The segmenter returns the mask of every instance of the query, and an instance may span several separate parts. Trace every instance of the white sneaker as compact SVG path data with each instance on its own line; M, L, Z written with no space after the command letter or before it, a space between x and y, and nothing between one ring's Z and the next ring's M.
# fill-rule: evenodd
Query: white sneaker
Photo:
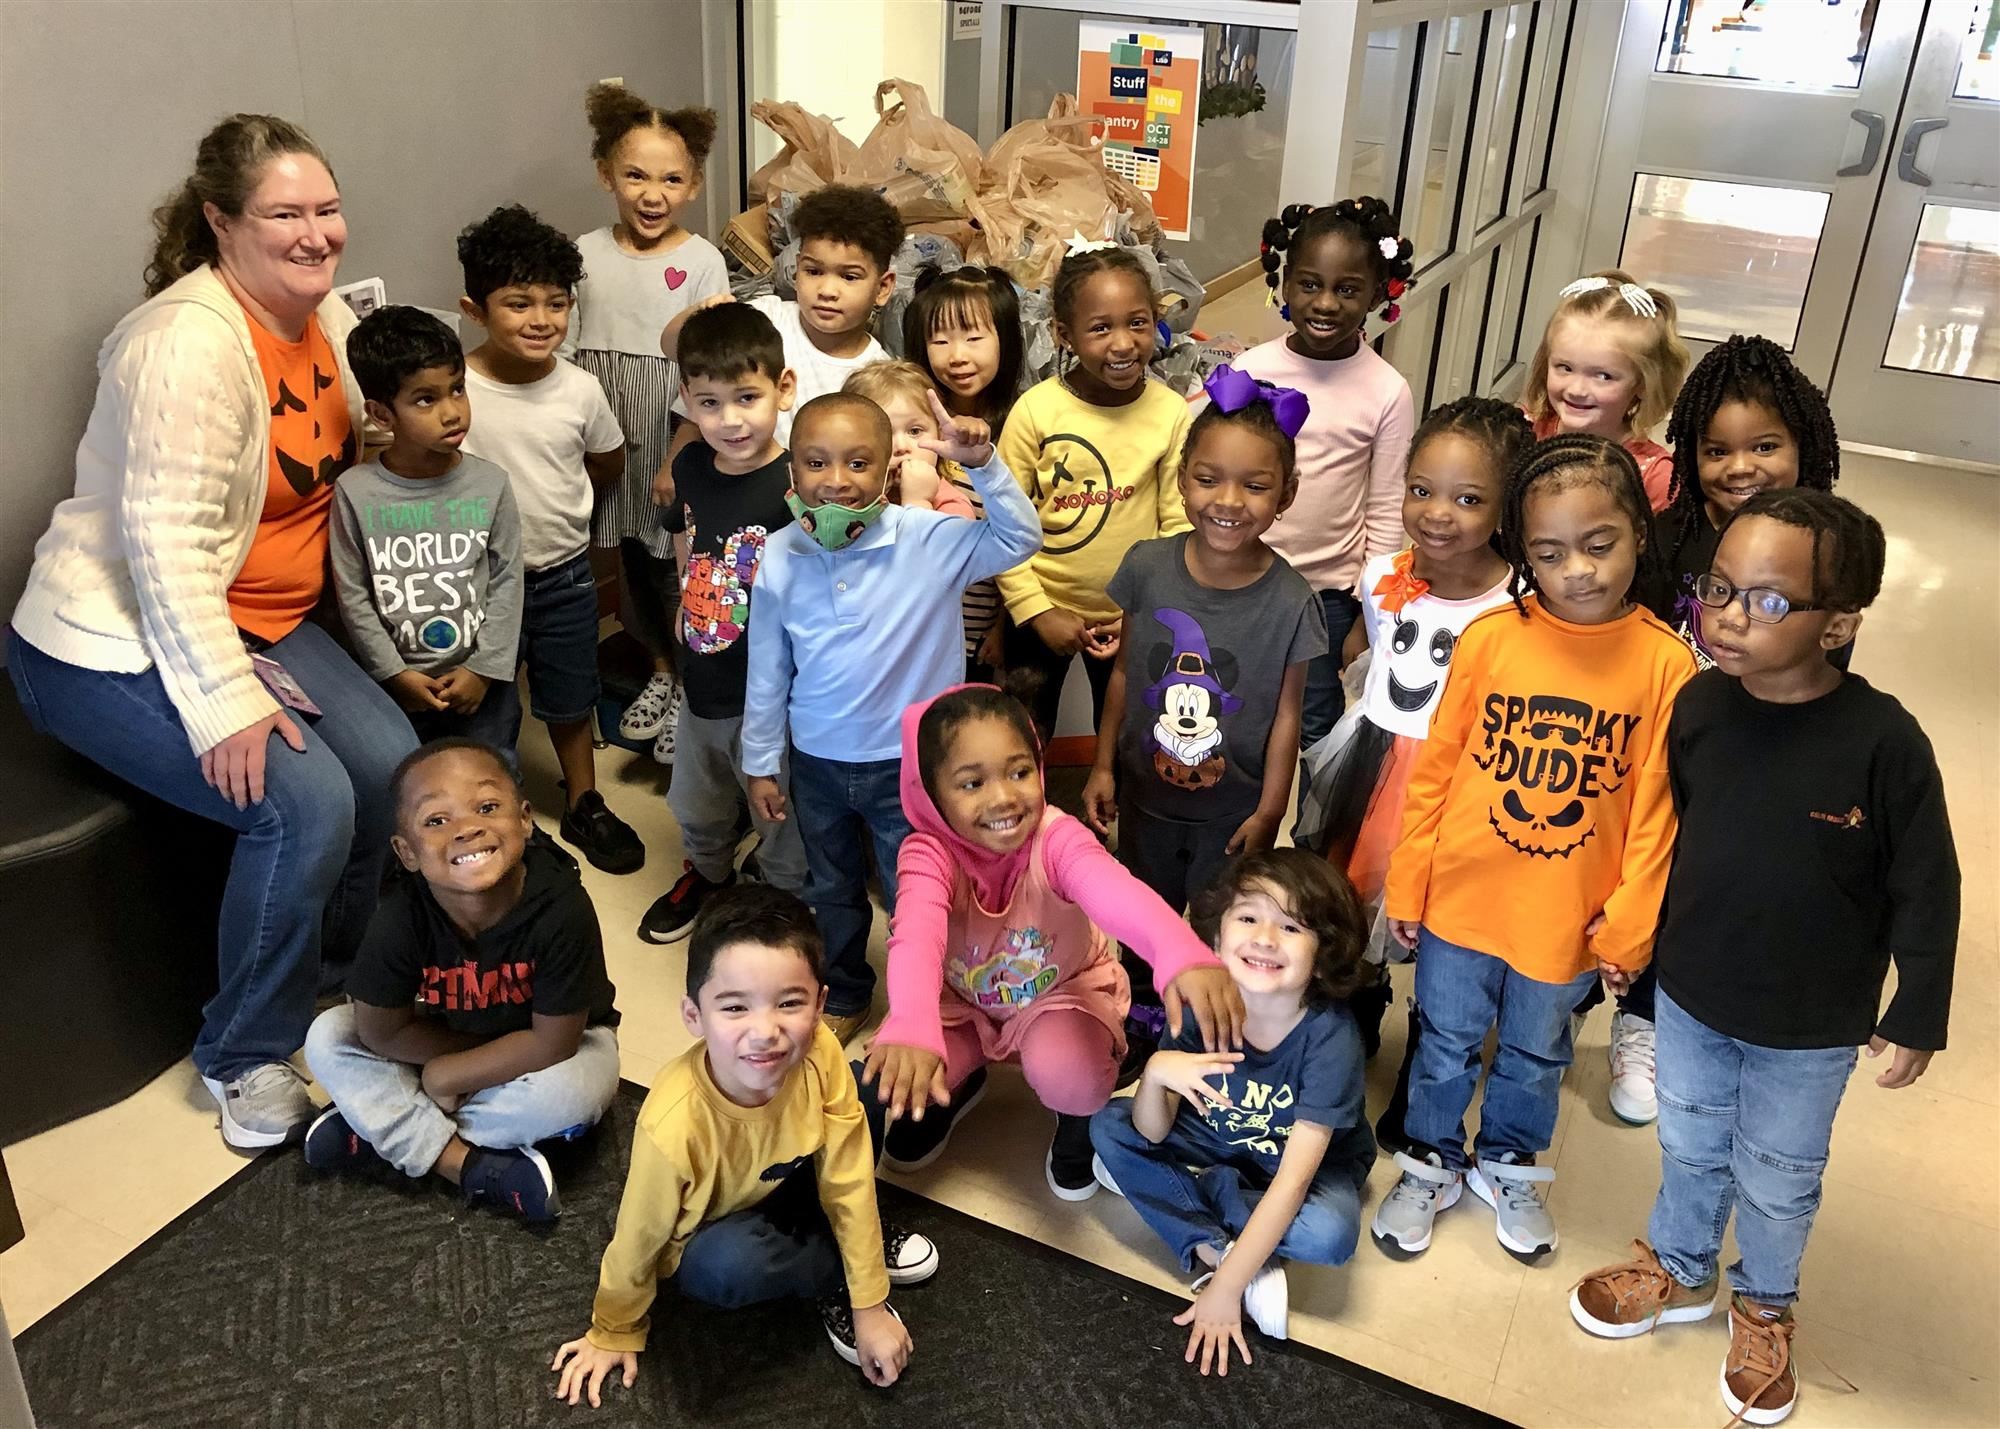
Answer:
M683 689L677 683L673 688L670 705L664 720L657 731L651 755L657 763L670 766L674 763L676 752L676 731L683 704Z
M1100 1187L1122 1198L1124 1194L1117 1184L1100 1156L1093 1154L1092 1161L1092 1171L1095 1179Z
M1615 1115L1628 1125L1647 1125L1657 1120L1658 1106L1655 1079L1655 1027L1651 1021L1623 1011L1614 1014L1609 1045L1610 1078L1609 1103Z
M1288 1340L1288 1278L1281 1262L1274 1257L1252 1279L1243 1292L1244 1312L1266 1337L1277 1340ZM1211 1270L1194 1280L1191 1287L1198 1293L1216 1273ZM1226 1260L1236 1243L1232 1241L1224 1249L1222 1260Z
M286 1061L260 1064L227 1083L203 1076L203 1084L217 1102L221 1115L221 1134L226 1144L237 1150L254 1151L280 1145L301 1138L319 1110L310 1097L305 1079Z

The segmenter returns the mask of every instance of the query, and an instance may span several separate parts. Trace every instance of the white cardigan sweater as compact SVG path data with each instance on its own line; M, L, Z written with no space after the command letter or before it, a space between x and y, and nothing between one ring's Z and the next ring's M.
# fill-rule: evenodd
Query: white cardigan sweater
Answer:
M101 346L96 400L77 454L75 495L57 505L11 623L22 638L53 658L101 672L137 673L156 666L197 755L279 708L258 678L228 608L227 592L246 559L265 504L269 478L271 413L246 314L215 270L204 265L123 317ZM336 357L357 441L364 430L362 398L345 361L346 338L356 322L343 301L330 296L318 309L319 321Z

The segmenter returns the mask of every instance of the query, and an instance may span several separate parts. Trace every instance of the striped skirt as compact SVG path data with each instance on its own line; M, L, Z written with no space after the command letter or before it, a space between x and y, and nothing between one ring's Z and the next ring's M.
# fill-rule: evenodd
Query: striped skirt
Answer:
M660 524L660 510L651 499L651 482L669 448L670 407L678 388L678 373L666 357L588 349L577 351L575 362L598 378L627 440L625 474L616 488L598 496L592 520L593 544L614 549L625 538L640 539L655 558L674 559L673 540Z

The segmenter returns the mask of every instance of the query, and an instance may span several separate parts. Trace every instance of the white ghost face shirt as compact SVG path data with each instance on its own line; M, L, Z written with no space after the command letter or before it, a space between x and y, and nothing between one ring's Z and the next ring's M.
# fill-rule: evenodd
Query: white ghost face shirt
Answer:
M1398 603L1390 592L1395 589L1393 556L1381 555L1367 562L1359 586L1371 652L1363 701L1365 717L1389 733L1421 739L1427 736L1432 716L1443 695L1458 637L1472 620L1485 611L1508 602L1505 578L1482 594L1465 600L1447 600L1425 593L1403 602L1393 611L1386 606ZM1377 592L1387 582L1390 590Z

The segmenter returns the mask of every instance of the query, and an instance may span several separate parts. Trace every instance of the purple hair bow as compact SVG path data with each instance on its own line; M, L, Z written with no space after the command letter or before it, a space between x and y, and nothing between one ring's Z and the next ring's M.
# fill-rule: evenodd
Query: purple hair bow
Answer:
M1263 402L1270 407L1277 425L1291 438L1296 438L1308 418L1310 407L1308 396L1299 390L1283 387L1257 379L1233 367L1223 366L1212 370L1204 382L1204 391L1222 412L1235 412L1255 402Z

